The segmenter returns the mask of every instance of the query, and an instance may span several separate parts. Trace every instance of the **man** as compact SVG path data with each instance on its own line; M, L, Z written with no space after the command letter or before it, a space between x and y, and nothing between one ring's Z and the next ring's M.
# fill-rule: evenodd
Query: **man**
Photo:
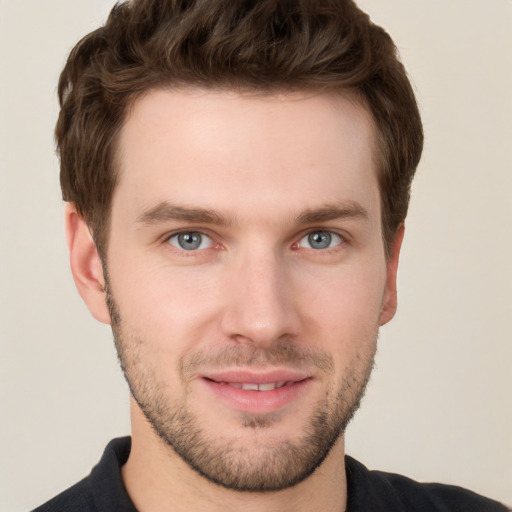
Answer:
M72 52L59 82L61 112L56 130L72 272L80 294L95 318L112 326L119 358L131 391L132 438L112 441L92 475L37 510L315 510L506 510L502 505L455 487L418 484L403 477L370 471L344 454L344 432L361 399L373 365L378 329L393 317L396 307L396 275L411 181L422 150L422 127L414 96L390 38L350 1L136 1L115 6L105 26L84 38Z

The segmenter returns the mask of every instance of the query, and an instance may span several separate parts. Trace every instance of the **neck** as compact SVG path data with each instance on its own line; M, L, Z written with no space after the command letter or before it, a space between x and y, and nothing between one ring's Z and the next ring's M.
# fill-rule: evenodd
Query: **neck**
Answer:
M344 460L344 439L340 437L320 467L310 476L295 486L280 491L259 493L234 491L210 482L192 469L168 446L155 434L138 408L132 406L132 449L128 460L122 469L122 477L129 496L139 512L196 512L207 510L211 512L226 512L242 510L249 512L298 512L314 510L325 512L344 512L346 501L346 480Z

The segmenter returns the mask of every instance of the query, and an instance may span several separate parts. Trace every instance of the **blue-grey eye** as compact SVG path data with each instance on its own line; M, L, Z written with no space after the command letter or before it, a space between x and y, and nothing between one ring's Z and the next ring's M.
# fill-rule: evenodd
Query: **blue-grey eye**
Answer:
M179 249L187 251L191 251L203 249L206 249L212 246L212 240L206 235L202 233L198 232L181 232L171 236L168 240L170 244Z
M341 244L343 239L335 233L328 231L318 230L320 231L313 231L304 236L299 242L299 246L319 250L331 248Z

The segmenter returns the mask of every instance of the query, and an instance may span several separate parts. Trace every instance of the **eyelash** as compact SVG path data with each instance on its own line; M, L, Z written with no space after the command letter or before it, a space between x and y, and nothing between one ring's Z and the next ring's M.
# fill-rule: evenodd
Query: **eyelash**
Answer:
M335 232L329 230L323 229L319 229L315 230L311 230L303 236L300 239L294 246L300 247L301 242L307 238L309 243L311 246L312 241L311 239L312 235L320 235L328 237L328 247L316 248L310 247L308 248L312 250L321 252L325 252L334 249L339 246L344 244L346 240L345 240L343 236ZM331 247L330 244L333 240L336 242L334 246Z
M201 231L197 230L183 230L171 234L165 237L165 243L182 256L192 257L197 255L202 252L215 246L220 247L220 244L216 244L211 236ZM176 246L172 241L174 239L178 240L179 235L199 235L202 239L199 247L195 248L191 249L187 249L180 247L178 242L176 242ZM207 247L200 247L205 242L205 238L210 241Z
M182 231L175 232L165 237L164 242L184 256L196 256L201 252L214 247L223 247L219 244L216 244L211 236L199 230L180 230ZM339 239L334 246L316 249L312 247L306 247L304 248L315 252L318 254L327 254L340 249L338 247L347 245L349 241L345 235L332 230L317 228L319 229L309 229L306 233L302 234L298 240L292 244L292 248L297 250L301 248L301 242L308 237L314 234L325 234L332 238ZM199 247L188 250L172 243L171 240L175 239L177 240L180 235L199 235L210 240L210 246L201 248ZM202 245L205 239L202 239L200 245Z

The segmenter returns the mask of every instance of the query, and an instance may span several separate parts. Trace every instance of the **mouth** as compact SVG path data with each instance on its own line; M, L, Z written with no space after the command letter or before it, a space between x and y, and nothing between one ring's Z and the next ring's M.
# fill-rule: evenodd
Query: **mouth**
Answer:
M241 389L245 391L270 391L281 388L285 386L289 386L293 385L298 381L276 382L263 383L259 384L257 383L235 382L218 382L212 380L212 382L215 382L220 385L224 385L232 387L237 389Z
M207 390L229 408L241 412L255 414L263 414L275 412L290 406L306 394L313 382L312 376L299 372L287 370L262 373L233 371L204 376L200 379L206 386Z

